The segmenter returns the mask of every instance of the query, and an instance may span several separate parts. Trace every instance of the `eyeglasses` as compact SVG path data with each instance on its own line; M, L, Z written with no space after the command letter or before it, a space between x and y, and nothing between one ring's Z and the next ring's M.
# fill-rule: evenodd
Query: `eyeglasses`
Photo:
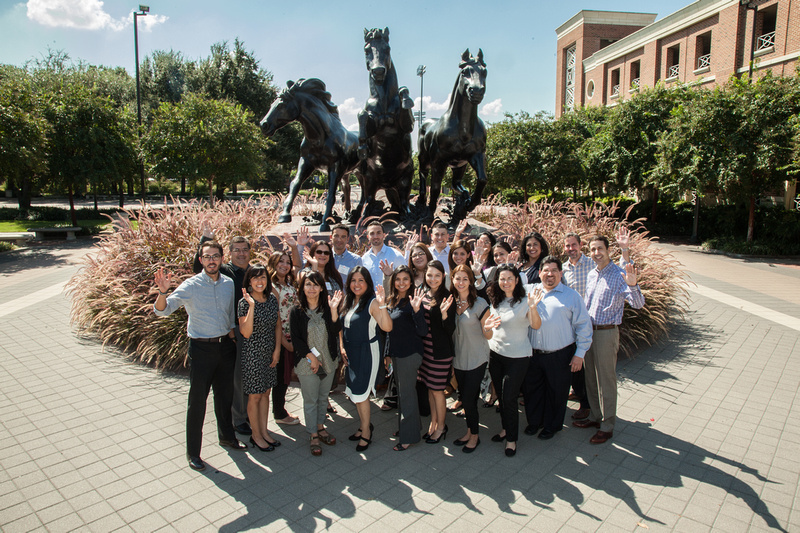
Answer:
M222 256L219 254L207 255L207 254L200 257L205 260L219 260Z
M316 254L329 256L331 253L330 251L322 250L316 250L315 253Z

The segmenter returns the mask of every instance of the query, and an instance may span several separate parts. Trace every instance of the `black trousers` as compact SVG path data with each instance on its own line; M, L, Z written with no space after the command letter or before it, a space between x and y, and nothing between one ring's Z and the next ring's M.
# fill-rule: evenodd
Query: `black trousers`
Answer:
M214 408L217 424L219 439L233 441L236 437L233 426L231 410L233 395L233 381L236 356L236 347L233 341L226 338L222 343L212 343L190 340L189 348L190 368L190 387L188 401L186 433L187 447L187 455L191 457L199 457L201 451L203 427L209 390L214 389Z
M481 384L486 370L487 362L474 369L465 371L465 370L454 369L459 388L460 398L465 414L467 426L471 433L477 435L479 431L479 417L478 402L480 395Z
M586 391L585 372L583 366L580 371L571 374L571 385L575 394L579 399L579 409L589 409L590 407Z
M570 364L576 350L575 343L552 353L533 353L523 387L523 393L525 400L525 408L528 425L533 428L543 426L544 430L555 432L560 431L563 425L572 377Z
M498 395L502 426L506 433L506 441L511 442L517 442L519 433L519 403L518 398L530 361L530 357L514 358L506 357L491 351L490 356L489 369L492 381Z
M271 395L273 419L278 420L286 418L289 413L285 410L286 396L288 385L284 378L286 367L287 350L281 347L281 352L277 366L276 364L277 380L276 384L272 389Z

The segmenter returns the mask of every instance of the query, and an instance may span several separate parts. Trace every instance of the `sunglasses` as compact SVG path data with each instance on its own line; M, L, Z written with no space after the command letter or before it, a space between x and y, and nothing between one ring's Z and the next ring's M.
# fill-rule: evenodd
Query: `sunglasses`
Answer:
M328 256L332 255L330 251L320 250L316 250L315 253L316 254Z

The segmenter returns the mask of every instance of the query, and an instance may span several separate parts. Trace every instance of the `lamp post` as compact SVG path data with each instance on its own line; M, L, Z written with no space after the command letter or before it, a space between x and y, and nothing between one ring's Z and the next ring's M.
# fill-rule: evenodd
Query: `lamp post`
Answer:
M418 140L418 146L421 132L421 128L424 115L423 110L423 85L424 75L426 71L426 65L419 65L417 69L417 74L420 78L420 104L419 117Z
M753 21L751 31L751 39L750 58L748 72L748 79L749 83L752 83L753 68L754 62L754 56L756 40L756 27L758 7L756 0L740 0L740 5L745 7L746 10L753 10Z
M137 131L139 139L141 138L141 104L140 85L139 64L138 41L138 29L137 16L146 16L150 9L148 5L139 5L139 11L133 11L134 25L135 51L135 60L136 64L135 68L136 80L137 114L137 118L138 126ZM143 200L146 194L145 181L145 175L143 161L140 161L141 192L141 196Z

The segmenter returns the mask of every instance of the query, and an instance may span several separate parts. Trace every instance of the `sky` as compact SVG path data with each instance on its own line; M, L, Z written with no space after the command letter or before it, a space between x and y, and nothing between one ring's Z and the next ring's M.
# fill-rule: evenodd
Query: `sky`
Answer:
M408 87L418 110L420 103L420 79L416 74L418 65L426 65L423 106L428 118L438 117L445 108L458 73L460 57L467 47L474 56L482 48L488 72L486 95L478 112L487 123L501 121L506 113L555 111L556 28L583 9L656 13L659 19L691 3L693 0L573 0L560 2L501 0L494 3L472 0L337 1L235 0L220 3L206 0L149 0L150 14L139 18L139 60L157 50L178 50L187 59L207 58L212 44L239 38L282 88L288 80L315 77L323 80L339 109L343 124L350 129L357 129L356 113L362 108L369 93L368 76L364 60L364 28L389 27L392 56L400 84ZM122 66L133 74L135 67L133 12L139 3L110 0L0 0L0 63L19 65L47 54L48 48L65 52L72 58L110 67Z

